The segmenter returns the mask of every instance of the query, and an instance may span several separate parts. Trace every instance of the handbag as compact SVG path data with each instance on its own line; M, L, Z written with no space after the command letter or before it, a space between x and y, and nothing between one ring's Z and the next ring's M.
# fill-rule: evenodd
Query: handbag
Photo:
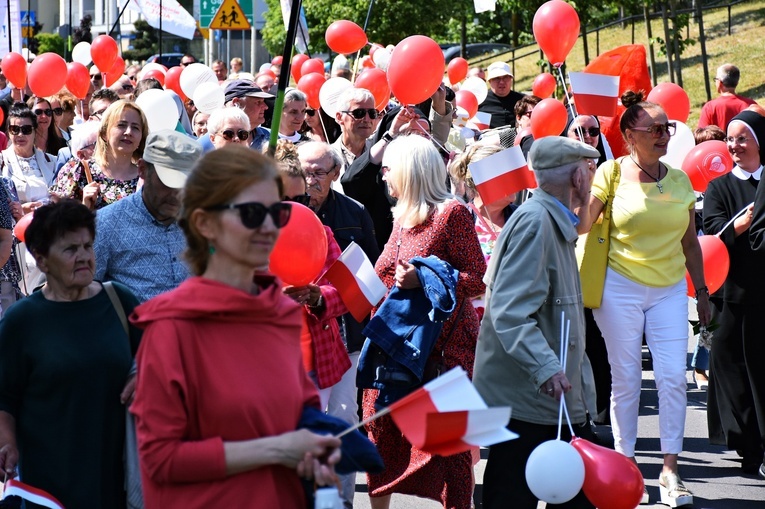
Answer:
M143 509L144 505L143 499L139 459L137 449L137 441L134 417L130 413L126 408L126 428L124 458L125 468L125 486L127 497L127 505L128 509ZM111 282L104 282L103 287L113 306L127 335L129 342L129 329L128 320L121 302Z
M585 308L597 309L601 306L610 246L610 227L615 189L618 185L620 177L620 167L618 161L614 160L608 195L602 215L602 221L595 223L587 236L580 272L581 286Z

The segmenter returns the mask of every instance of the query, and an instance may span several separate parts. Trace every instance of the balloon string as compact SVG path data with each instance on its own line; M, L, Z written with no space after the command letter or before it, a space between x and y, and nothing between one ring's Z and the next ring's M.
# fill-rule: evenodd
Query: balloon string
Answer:
M566 372L566 367L568 351L568 344L570 336L570 320L565 320L565 312L561 311L561 347L560 360L564 373ZM559 409L559 416L557 440L561 440L561 434L563 418L563 414L565 413L566 421L570 431L571 436L574 437L575 435L565 401L565 394L562 394Z
M323 117L321 114L321 105L319 108L315 110L315 114L319 116L320 125L321 125L324 135L325 142L330 143L329 138L328 140L328 135L325 124L324 125Z
M428 139L434 143L440 148L447 154L451 152L445 148L441 143L432 136L430 132L426 131L419 123L414 123L417 127L417 129L420 129L425 135Z
M715 236L719 238L722 234L735 220L746 212L749 207L750 206L754 204L752 203L745 207L732 217Z
M558 66L557 69L560 79L563 90L566 97L568 106L573 120L578 116L576 111L575 106L571 98L568 93L568 89L567 89L564 76L562 72L562 66ZM581 126L577 126L576 129L580 140L583 141L584 137L583 131ZM567 133L564 133L564 136L567 136Z

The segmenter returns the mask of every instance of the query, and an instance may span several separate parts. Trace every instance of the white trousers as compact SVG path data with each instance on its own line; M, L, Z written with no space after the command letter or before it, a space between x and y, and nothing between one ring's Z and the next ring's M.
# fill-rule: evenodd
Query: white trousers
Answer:
M679 454L682 450L687 403L686 360L688 349L688 309L685 279L670 287L660 288L646 287L619 274L608 268L601 307L592 312L605 340L612 374L611 418L616 450L628 457L634 457L638 426L638 418L642 376L642 339L644 334L653 358L653 366L659 400L659 427L662 454Z
M356 378L357 368L360 352L349 353L352 366L344 374L340 381L331 387L319 390L320 399L323 411L330 415L341 419L351 424L359 423L358 412ZM341 482L342 488L341 496L346 509L352 509L356 480L356 473L338 476Z

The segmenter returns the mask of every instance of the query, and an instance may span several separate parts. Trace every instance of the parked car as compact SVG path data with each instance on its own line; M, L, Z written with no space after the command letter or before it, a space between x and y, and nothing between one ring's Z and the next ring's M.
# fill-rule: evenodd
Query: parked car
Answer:
M158 63L168 68L179 66L184 53L162 53L161 59L158 53L153 55L147 59L146 63Z
M469 60L481 56L489 56L509 51L513 48L510 45L497 43L475 43L466 45L466 53L463 57ZM444 49L443 50L445 62L448 63L454 58L460 56L461 45L455 45Z

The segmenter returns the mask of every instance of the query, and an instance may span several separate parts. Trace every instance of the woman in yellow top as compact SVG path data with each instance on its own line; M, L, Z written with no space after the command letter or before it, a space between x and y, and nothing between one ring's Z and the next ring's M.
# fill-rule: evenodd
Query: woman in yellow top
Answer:
M612 375L611 418L616 450L634 461L641 382L641 347L644 334L653 357L653 364L659 399L659 427L664 464L659 480L662 503L675 507L692 503L693 497L679 478L677 460L682 448L686 410L686 359L688 343L687 307L685 272L687 267L697 292L699 318L702 324L708 323L710 315L709 295L704 282L702 257L694 226L695 197L689 180L684 172L669 167L661 162L676 127L659 105L642 101L642 93L627 92L622 97L622 104L627 108L620 120L620 127L630 155L601 165L594 178L588 218L583 218L589 225L604 209L615 164L620 165L621 175L614 191L608 266L601 308L594 310L594 317L605 338ZM648 503L646 491L643 502Z

